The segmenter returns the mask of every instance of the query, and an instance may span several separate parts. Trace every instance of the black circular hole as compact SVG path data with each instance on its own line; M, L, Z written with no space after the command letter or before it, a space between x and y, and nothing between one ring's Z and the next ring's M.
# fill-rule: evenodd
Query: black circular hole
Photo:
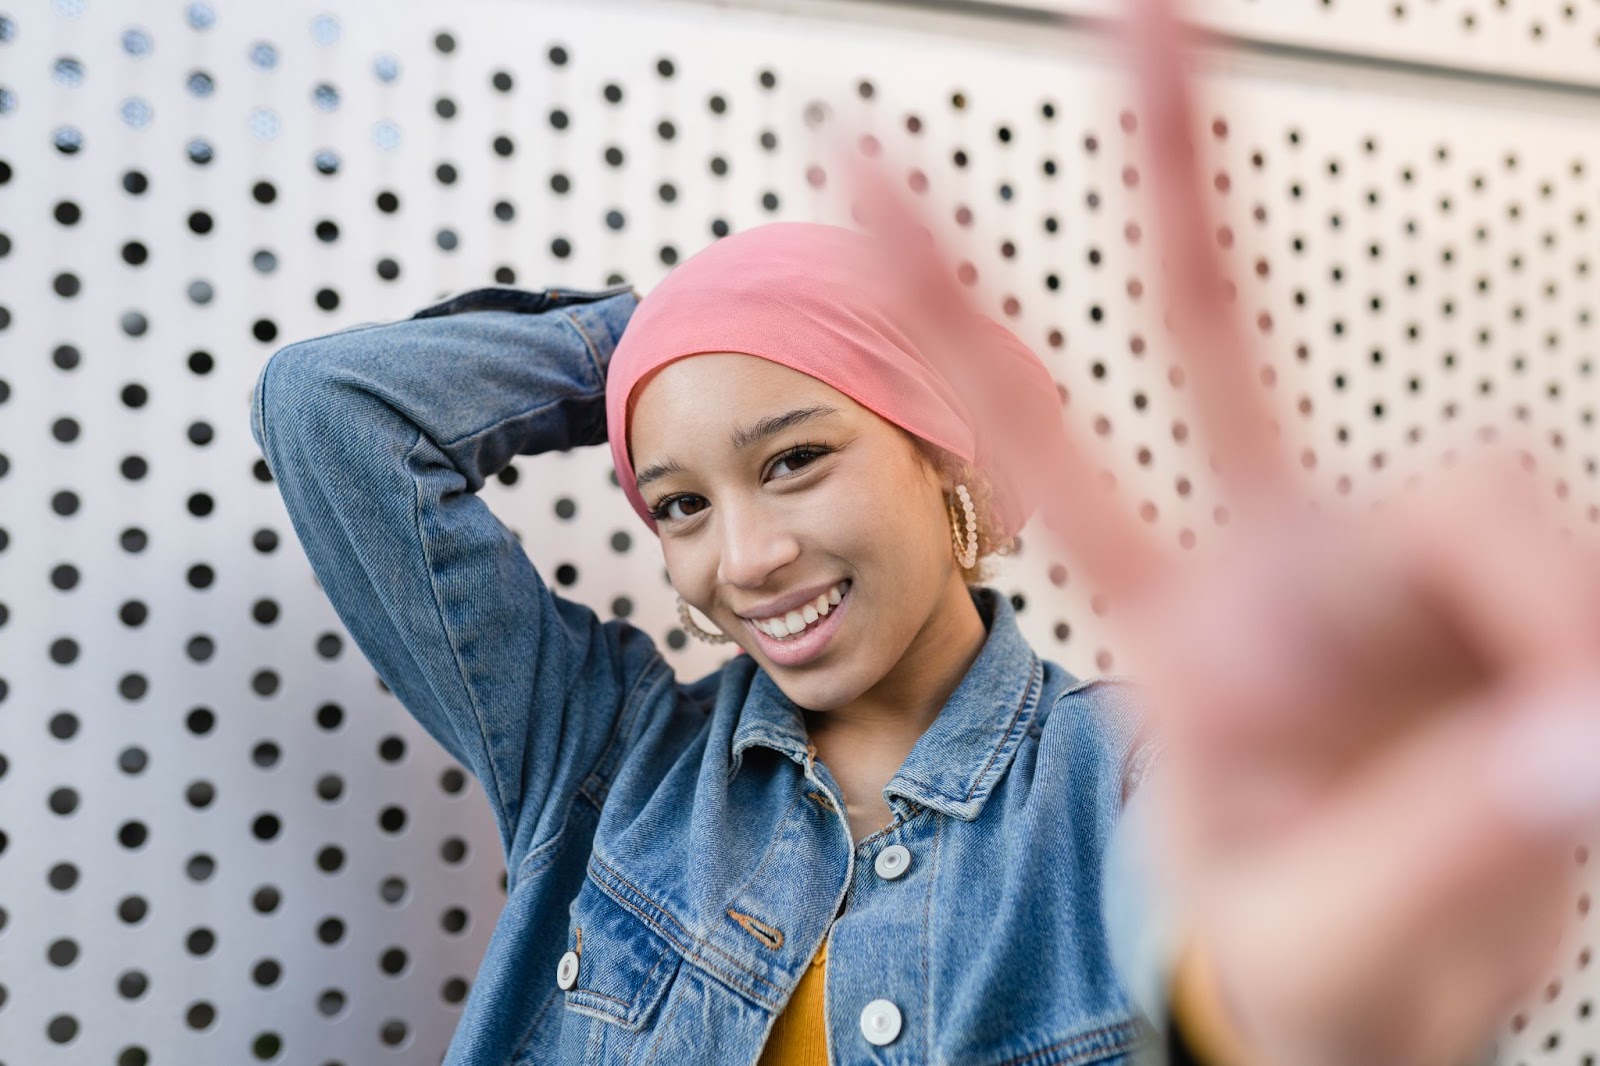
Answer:
M216 861L213 857L205 853L197 853L189 858L186 863L186 875L196 882L206 882L215 873Z
M198 927L190 931L186 939L186 948L190 954L198 957L207 955L215 948L217 939L214 931L205 927Z
M148 767L149 757L145 750L137 746L131 746L122 750L118 756L118 765L122 772L133 775L143 772Z
M51 965L62 968L69 966L77 959L79 952L76 942L69 938L61 938L50 943L47 948L46 956Z
M68 891L75 886L79 878L79 873L77 867L70 863L59 863L51 867L47 874L47 882L51 888L57 891Z
M63 786L53 790L47 798L47 804L50 810L57 815L64 816L72 814L77 808L79 804L79 795L75 789Z
M199 1001L190 1005L185 1013L185 1021L189 1028L197 1030L205 1030L215 1023L217 1011L213 1004L203 1001Z
M147 842L149 835L148 827L138 820L132 820L123 824L118 831L118 839L122 846L131 850L141 847Z

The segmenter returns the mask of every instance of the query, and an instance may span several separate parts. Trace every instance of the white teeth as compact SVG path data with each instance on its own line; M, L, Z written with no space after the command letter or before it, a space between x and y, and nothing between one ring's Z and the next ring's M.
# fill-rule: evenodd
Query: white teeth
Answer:
M755 626L776 639L783 640L801 632L809 625L826 616L842 600L847 582L841 582L813 601L780 617L755 621Z

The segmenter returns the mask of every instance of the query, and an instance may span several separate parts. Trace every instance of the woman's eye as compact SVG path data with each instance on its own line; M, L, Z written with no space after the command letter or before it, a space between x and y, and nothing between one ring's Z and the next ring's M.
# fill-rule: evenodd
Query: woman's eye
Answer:
M802 467L808 465L825 454L822 450L808 447L801 447L790 451L777 459L774 464L774 470L780 464L793 464L804 457L805 461L800 463Z
M690 495L678 495L666 499L656 506L651 513L653 518L659 522L665 520L678 520L693 517L694 511L687 514L672 514L670 510L673 506L686 500L697 500L701 498Z

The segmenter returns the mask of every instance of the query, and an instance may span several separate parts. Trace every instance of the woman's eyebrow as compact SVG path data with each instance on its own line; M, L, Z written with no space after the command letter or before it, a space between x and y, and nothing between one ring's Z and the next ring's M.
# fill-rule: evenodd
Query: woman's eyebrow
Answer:
M792 427L819 418L840 413L837 407L826 404L817 404L806 407L796 408L782 414L763 418L748 427L736 427L731 435L731 442L736 450L742 450L758 442ZM648 483L670 474L684 472L683 466L670 457L648 467L640 472L636 480L636 488L641 491Z
M814 419L838 413L838 408L825 404L819 404L808 407L797 408L780 415L763 418L749 428L737 427L730 437L735 450L742 450L751 445L794 426Z

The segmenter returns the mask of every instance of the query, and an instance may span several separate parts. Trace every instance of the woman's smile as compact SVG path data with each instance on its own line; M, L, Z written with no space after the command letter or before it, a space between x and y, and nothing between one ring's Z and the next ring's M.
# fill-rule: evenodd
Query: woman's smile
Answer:
M797 624L804 627L797 633L778 636L764 628L766 623L744 618L744 622L755 636L758 644L767 657L777 665L791 667L800 665L820 656L842 624L844 615L851 601L852 579L847 579L836 586L823 598L830 605L826 614L816 607L808 604L802 611L792 611L786 617L784 625L793 626Z

